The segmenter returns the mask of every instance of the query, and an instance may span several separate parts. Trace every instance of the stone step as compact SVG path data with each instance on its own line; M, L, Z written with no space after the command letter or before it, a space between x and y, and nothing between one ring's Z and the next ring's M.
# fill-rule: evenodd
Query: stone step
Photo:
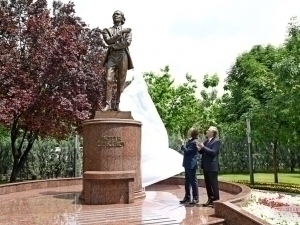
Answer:
M210 219L213 221L205 223L201 223L199 224L206 225L225 225L225 220L221 218L213 217L215 216L210 216Z
M96 111L95 115L95 119L113 119L111 118L118 119L133 119L133 118L130 111L103 111L105 112L101 111Z

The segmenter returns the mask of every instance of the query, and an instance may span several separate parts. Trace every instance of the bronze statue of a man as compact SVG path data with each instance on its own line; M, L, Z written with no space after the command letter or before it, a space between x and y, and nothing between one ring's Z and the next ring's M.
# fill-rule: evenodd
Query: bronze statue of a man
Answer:
M107 45L108 49L103 65L104 67L106 64L106 106L101 111L107 111L112 110L112 88L116 77L117 83L116 102L117 110L119 110L119 105L121 93L123 92L126 80L127 70L133 69L133 65L129 51L128 47L131 44L132 38L131 28L123 28L122 26L125 22L125 18L123 13L118 10L113 13L112 19L113 17L114 26L103 30L103 38Z

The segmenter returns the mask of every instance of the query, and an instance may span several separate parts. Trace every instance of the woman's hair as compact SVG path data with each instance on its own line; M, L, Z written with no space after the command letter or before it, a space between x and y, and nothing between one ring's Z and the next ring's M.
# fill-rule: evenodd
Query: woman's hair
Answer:
M197 138L199 134L199 132L196 128L192 127L190 130L190 136L193 138Z

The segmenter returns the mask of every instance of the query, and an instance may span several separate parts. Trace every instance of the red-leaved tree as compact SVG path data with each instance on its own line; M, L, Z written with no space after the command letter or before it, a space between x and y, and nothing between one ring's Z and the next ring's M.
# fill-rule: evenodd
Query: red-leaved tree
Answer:
M0 123L11 129L11 147L13 155L13 168L9 182L14 182L23 166L35 140L39 137L48 137L63 138L81 125L82 121L92 117L100 106L103 99L103 89L104 69L101 65L105 52L100 29L89 29L85 23L78 17L76 17L73 3L64 4L60 2L53 2L53 13L47 10L47 0L0 0L1 7L0 12Z

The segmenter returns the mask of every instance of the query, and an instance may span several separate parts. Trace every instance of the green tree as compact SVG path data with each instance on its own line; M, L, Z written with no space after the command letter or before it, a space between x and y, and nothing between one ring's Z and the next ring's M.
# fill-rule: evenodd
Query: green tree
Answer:
M300 28L299 22L297 17L293 17L288 25L287 32L287 37L285 42L283 46L284 48L284 57L281 61L276 63L274 67L275 72L277 76L277 81L278 87L281 92L280 99L276 102L273 103L281 106L277 109L288 119L288 138L287 140L288 144L288 148L290 151L290 160L291 170L294 170L295 162L296 164L297 155L299 155L300 141L300 119L298 115L300 108L299 102L300 94Z
M202 111L202 108L198 100L195 95L196 89L197 89L196 80L192 78L192 76L188 74L186 76L186 81L182 84L178 85L174 85L174 80L169 72L169 66L167 66L163 69L161 69L161 74L149 73L144 73L144 77L147 84L149 93L156 107L159 114L160 115L169 134L170 135L177 135L186 136L187 131L191 127L199 120L199 116Z
M300 49L300 27L296 17L293 17L290 22L287 30L288 35L285 43L284 44L284 58L279 62L275 64L275 72L277 76L277 82L281 93L280 97L282 107L281 110L283 110L290 123L294 125L293 128L298 134L299 130L300 119L298 114L300 107L299 103L300 91L300 66L299 68L300 60Z
M2 126L0 126L0 178L1 176L0 180L3 179L2 175L4 175L7 177L10 170L11 170L12 164L12 157L10 145L10 141L9 130L6 129Z
M224 95L222 100L223 106L221 111L223 122L232 123L238 123L241 128L241 124L245 124L245 118L247 117L251 119L254 140L258 142L262 140L268 142L272 148L274 175L274 182L278 183L278 166L277 153L279 142L283 141L285 136L287 120L285 112L278 110L282 95L276 81L276 75L273 69L274 65L283 58L283 48L276 48L270 45L264 47L259 45L254 47L248 52L246 52L239 56L234 64L229 71L225 88L230 94Z
M212 125L217 126L219 125L217 119L217 115L220 105L220 100L218 97L218 93L217 88L219 84L219 78L217 74L210 75L205 73L204 77L203 82L204 89L200 92L202 99L200 99L200 103L203 107L200 116L199 120L197 122L198 127L202 129L206 129L207 127Z

